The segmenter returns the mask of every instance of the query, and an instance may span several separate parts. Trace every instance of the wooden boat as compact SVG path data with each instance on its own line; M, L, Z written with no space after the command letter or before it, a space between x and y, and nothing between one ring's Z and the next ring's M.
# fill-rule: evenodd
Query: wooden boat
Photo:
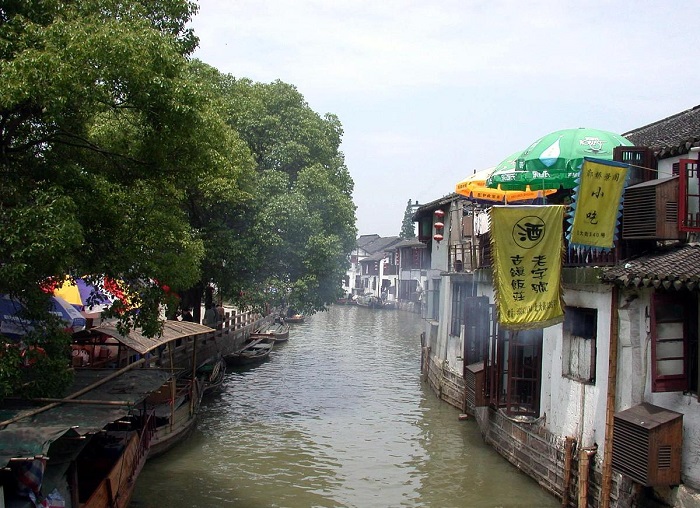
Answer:
M305 319L304 315L299 314L295 314L293 315L285 318L285 322L288 323L303 323Z
M250 338L243 348L236 352L225 356L226 363L230 365L240 366L245 365L258 364L263 362L268 359L274 345L274 339L269 337Z
M136 369L141 363L107 374L98 369L75 371L73 383L64 398L25 400L4 405L4 414L11 417L0 424L0 466L11 473L0 476L0 484L4 491L3 506L62 506L80 508L128 507L137 479L149 455L152 435L152 413L146 413L142 419L133 414L133 408L142 406L148 394L157 389L168 379L169 374L158 369ZM36 496L36 504L29 501L31 496Z
M144 404L140 414L141 419L152 413L152 433L149 459L164 453L186 438L194 428L196 424L196 417L202 398L202 387L199 378L192 379L182 378L171 378L162 385L160 389L150 394Z
M272 338L276 344L287 341L289 338L289 332L290 330L289 325L282 323L273 323L250 335L251 338Z
M200 365L196 371L196 374L202 385L202 397L215 392L221 388L226 374L226 362L221 355L207 361Z
M356 303L358 306L370 308L382 308L382 300L376 296L370 295L361 295L356 299Z
M148 457L151 435L147 425L144 429L137 429L126 421L118 421L107 426L104 431L93 436L76 460L78 483L78 503L81 508L102 508L108 506L118 508L125 508L129 506L137 478Z

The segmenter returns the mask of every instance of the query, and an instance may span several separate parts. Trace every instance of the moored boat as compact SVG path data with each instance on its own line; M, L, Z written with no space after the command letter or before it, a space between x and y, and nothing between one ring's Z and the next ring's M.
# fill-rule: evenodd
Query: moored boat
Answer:
M303 323L305 319L304 315L300 314L294 314L285 318L285 322L290 323Z
M281 323L273 323L255 332L250 335L251 338L270 338L274 339L275 343L279 343L287 341L289 338L289 332L290 330L289 325Z
M358 306L370 308L382 308L382 300L374 295L361 295L356 298L356 303Z
M149 459L161 455L186 438L195 427L197 414L202 398L202 385L199 378L190 379L173 377L167 381L157 390L149 395L142 407L140 415L141 419L152 415L152 433Z
M249 365L261 363L268 359L274 344L274 339L267 337L260 337L248 340L244 347L234 353L225 356L226 363L230 365L239 366Z
M202 384L202 395L205 396L215 392L221 388L226 374L226 362L223 357L220 355L205 362L197 368L196 374Z

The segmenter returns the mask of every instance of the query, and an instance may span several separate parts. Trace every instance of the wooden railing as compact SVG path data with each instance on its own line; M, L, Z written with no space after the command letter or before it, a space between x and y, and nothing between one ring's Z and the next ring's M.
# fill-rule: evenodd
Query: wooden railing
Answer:
M611 266L616 264L619 260L619 249L615 248L608 251L602 251L591 248L577 247L572 249L565 240L565 252L564 267L571 267L594 266ZM477 268L486 268L491 266L491 254L490 235L487 233L480 236L477 249L477 253L478 263Z

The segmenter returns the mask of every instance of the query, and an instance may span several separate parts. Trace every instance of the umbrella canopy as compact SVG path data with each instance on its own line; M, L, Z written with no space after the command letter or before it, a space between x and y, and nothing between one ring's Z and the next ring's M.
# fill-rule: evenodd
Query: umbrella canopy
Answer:
M27 334L35 328L36 322L28 319L24 316L26 309L24 305L18 300L4 294L0 296L0 334L17 339ZM72 333L84 330L86 327L86 319L72 305L62 298L57 296L51 296L49 312L58 317L65 322L65 329Z
M497 168L489 168L484 170L478 171L469 177L457 183L455 188L455 192L464 196L472 201L481 202L488 204L503 204L516 202L531 201L556 192L556 190L552 190L534 191L527 188L521 191L511 191L503 190L499 187L495 188L491 188L487 187L486 183L491 174Z
M488 182L489 187L500 187L507 190L523 190L528 186L532 189L542 189L553 188L574 189L584 157L612 160L614 148L618 146L634 146L629 140L615 133L596 129L579 128L556 131L537 139L517 157L513 169L503 169L493 172Z
M56 286L53 290L53 294L64 299L87 317L97 315L108 308L116 298L105 288L105 284L103 280L92 284L88 283L86 279L80 278L72 279L67 277L61 286Z

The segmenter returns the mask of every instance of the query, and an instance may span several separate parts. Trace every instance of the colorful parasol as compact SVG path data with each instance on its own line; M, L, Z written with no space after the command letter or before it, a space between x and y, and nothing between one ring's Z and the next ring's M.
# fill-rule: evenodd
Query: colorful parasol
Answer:
M634 146L629 140L615 133L596 129L580 128L555 131L536 140L518 156L512 169L504 168L493 172L487 183L488 187L510 190L540 189L574 189L585 156L604 160L612 160L614 148L618 146Z
M26 307L18 300L4 294L0 296L0 334L12 338L20 338L36 328L37 322L27 319L24 315ZM51 295L49 311L63 320L66 324L65 329L72 333L84 330L86 326L86 320L84 316L69 303L61 297Z
M457 183L454 191L462 195L475 202L482 202L488 204L504 204L518 202L530 202L537 199L556 192L555 190L532 191L528 188L521 191L507 191L500 188L489 188L486 184L487 180L495 168L489 168L484 170L478 171L469 177Z
M88 283L85 279L81 278L74 279L66 278L62 285L57 287L53 290L53 294L63 298L79 310L87 315L95 314L99 314L110 306L115 299L104 287L102 280L95 285Z

